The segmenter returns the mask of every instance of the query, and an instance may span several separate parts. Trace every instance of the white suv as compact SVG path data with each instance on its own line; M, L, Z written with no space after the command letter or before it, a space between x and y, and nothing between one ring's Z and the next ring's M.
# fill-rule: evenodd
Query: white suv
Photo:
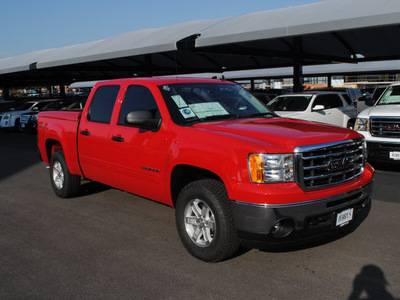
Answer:
M349 128L354 128L357 112L353 102L349 101L340 92L325 92L313 91L311 92L296 93L279 96L270 101L267 106L273 110L278 115L284 117L320 122Z
M375 105L363 111L358 115L355 129L360 133L363 134L367 142L368 158L372 160L400 162L400 84L393 84L386 89L378 100Z

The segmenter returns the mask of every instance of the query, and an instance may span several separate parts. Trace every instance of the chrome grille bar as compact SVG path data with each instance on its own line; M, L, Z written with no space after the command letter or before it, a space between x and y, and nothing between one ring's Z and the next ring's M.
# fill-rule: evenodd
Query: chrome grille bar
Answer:
M371 117L371 127L370 131L372 136L383 137L396 138L400 138L400 118L398 117Z
M296 182L305 190L321 188L337 184L351 180L361 175L364 169L365 159L364 139L359 139L343 141L334 143L296 147L295 151L296 175Z

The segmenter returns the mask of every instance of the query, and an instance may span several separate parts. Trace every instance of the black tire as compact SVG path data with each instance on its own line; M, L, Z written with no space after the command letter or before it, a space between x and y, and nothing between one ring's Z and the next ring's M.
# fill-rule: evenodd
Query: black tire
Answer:
M225 187L221 182L211 179L205 179L190 183L180 192L176 205L176 223L179 235L181 240L188 252L198 259L208 262L216 262L224 260L232 256L238 251L240 244L236 228L234 226L230 202Z
M51 157L50 164L50 178L53 189L57 196L63 198L67 198L77 194L80 184L80 176L74 175L70 173L64 157L63 151L55 151Z
M22 129L20 124L20 120L19 118L15 120L14 128L12 129L16 132L22 132Z

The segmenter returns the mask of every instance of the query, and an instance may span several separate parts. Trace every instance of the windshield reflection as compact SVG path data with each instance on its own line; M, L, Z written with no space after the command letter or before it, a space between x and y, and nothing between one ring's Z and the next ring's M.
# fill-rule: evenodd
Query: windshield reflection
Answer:
M169 110L171 117L176 124L185 125L201 122L215 120L225 120L235 118L241 118L256 117L274 115L272 111L267 108L256 98L243 88L235 84L229 83L180 83L174 84L163 85L159 87Z

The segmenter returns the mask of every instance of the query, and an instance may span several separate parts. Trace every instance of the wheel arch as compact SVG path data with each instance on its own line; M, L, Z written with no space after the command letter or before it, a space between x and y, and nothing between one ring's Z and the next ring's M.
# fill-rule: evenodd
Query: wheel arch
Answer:
M52 154L57 151L62 150L63 150L63 148L60 142L56 140L52 139L48 139L47 141L46 139L46 154L48 161L50 161Z
M206 169L189 165L176 165L172 171L170 185L171 196L173 205L175 207L177 199L181 190L188 184L194 181L205 179L214 179L223 183L224 183L222 179L215 173Z

